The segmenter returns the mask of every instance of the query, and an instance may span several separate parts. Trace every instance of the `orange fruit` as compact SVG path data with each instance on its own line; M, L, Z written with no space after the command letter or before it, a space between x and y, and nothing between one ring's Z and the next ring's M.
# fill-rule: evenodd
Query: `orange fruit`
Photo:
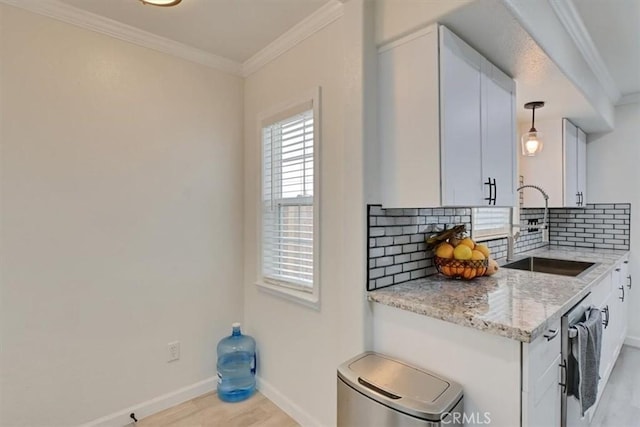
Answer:
M473 250L475 247L475 243L471 238L467 237L468 238L464 238L460 243L461 245L465 245L471 249Z
M490 256L490 252L489 248L486 245L482 244L477 244L474 249L478 251L482 252L485 258L489 258Z
M476 275L476 269L472 267L465 267L463 273L463 278L468 280L473 279Z
M473 250L471 259L474 260L483 260L486 258L484 254L481 251L477 250Z
M472 255L472 249L463 243L459 244L461 245L456 246L453 252L453 255L455 259L460 260L467 260L471 259Z
M445 242L446 243L441 243L436 249L435 255L441 258L449 259L453 258L454 247L450 244Z

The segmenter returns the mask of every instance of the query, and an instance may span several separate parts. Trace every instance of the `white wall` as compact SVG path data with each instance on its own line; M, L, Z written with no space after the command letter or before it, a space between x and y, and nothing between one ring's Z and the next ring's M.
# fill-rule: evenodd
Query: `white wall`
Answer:
M260 350L258 371L262 391L304 425L336 425L336 369L341 362L363 351L368 345L367 305L365 298L366 268L366 243L365 158L373 147L365 147L365 141L370 132L371 111L365 104L365 88L371 80L366 75L366 63L371 60L373 38L364 34L372 34L373 14L372 4L363 0L353 0L344 4L342 17L300 43L245 80L245 317L247 326L256 339ZM322 87L320 108L321 194L320 255L321 259L320 310L315 310L261 291L255 284L259 275L256 242L259 238L257 204L260 198L260 141L258 137L257 117L260 113L318 86Z
M343 23L341 18L304 41L246 79L245 88L245 276L245 319L250 332L256 339L260 352L259 373L264 385L285 396L308 420L317 420L326 425L333 424L335 397L335 370L339 362L335 357L338 304L337 293L342 282L343 256L340 243L341 239L342 184L341 173L345 166L342 159L344 97L344 64L342 44ZM257 116L273 106L297 97L316 86L321 86L321 163L324 167L320 170L321 182L321 310L317 311L260 291L254 286L258 276L256 242L259 233L256 228L260 185L260 141L258 137ZM266 395L277 401L268 389Z
M631 246L630 271L636 282L640 281L640 252L639 248L640 238L640 190L637 185L640 181L640 169L638 165L640 158L640 103L622 105L615 108L615 129L612 133L588 135L587 153L588 159L587 177L588 199L589 203L631 202ZM628 335L634 339L636 345L640 345L640 288L632 289L629 330Z
M417 29L436 22L441 17L456 10L470 3L475 0L376 0L375 33L376 44L380 45L407 34Z
M229 332L230 322L243 318L242 274L243 210L242 79L7 6L0 6L1 208L1 388L0 425L71 425L85 422L215 375L216 342ZM166 363L168 341L182 342L182 359L176 363Z

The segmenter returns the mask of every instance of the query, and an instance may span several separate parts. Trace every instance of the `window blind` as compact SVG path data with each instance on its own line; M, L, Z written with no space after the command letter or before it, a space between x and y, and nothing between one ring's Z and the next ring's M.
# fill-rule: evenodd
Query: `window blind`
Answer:
M313 110L307 110L262 127L263 161L262 251L262 269L263 279L271 283L312 291L314 266L314 133Z
M511 208L497 208L481 207L472 209L472 234L475 239L481 238L506 236L509 231L511 220Z

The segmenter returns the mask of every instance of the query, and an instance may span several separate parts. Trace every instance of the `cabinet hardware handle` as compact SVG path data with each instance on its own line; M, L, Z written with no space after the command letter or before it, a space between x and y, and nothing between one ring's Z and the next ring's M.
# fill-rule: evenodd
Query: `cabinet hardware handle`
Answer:
M493 186L490 176L488 179L484 184L489 186L489 196L483 200L489 201L488 202L488 206L489 204L490 206L493 199L492 194L493 196L493 190L492 192Z
M621 271L621 268L616 268L615 271L617 272Z
M558 335L559 331L558 329L552 330L554 329L549 329L548 333L543 335L546 339L547 337L547 341L551 341L552 340Z
M600 311L606 316L603 320L603 324L605 329L608 327L609 321L609 309L608 305L603 309Z
M497 183L495 177L493 180L494 193L493 198L493 203L494 207L496 205L497 193Z
M625 293L624 286L623 284L622 286L618 289L622 291L622 295L619 298L623 303L625 298Z
M632 276L630 274L627 276L628 282L628 286L627 284L628 289L631 289L632 285Z
M576 194L576 206L579 206L580 204L580 194L578 191Z
M566 360L563 360L561 364L559 366L562 370L562 377L561 375L562 380L559 384L562 388L563 395L566 391L567 374L566 369L567 367Z
M626 260L622 263L627 264L630 262L627 260Z

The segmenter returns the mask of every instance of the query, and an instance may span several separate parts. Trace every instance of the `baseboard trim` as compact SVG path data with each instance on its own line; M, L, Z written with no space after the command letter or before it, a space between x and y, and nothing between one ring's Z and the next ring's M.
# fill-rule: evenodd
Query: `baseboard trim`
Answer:
M627 336L624 342L624 344L631 347L638 348L640 349L640 337L637 337Z
M215 390L217 385L217 377L215 376L199 382L135 405L106 416L101 417L82 425L81 427L121 427L130 424L132 421L129 414L135 413L138 420L156 413L199 396Z
M272 385L260 377L257 377L257 388L261 393L285 412L301 425L307 427L319 427L323 425L320 422L284 395Z

